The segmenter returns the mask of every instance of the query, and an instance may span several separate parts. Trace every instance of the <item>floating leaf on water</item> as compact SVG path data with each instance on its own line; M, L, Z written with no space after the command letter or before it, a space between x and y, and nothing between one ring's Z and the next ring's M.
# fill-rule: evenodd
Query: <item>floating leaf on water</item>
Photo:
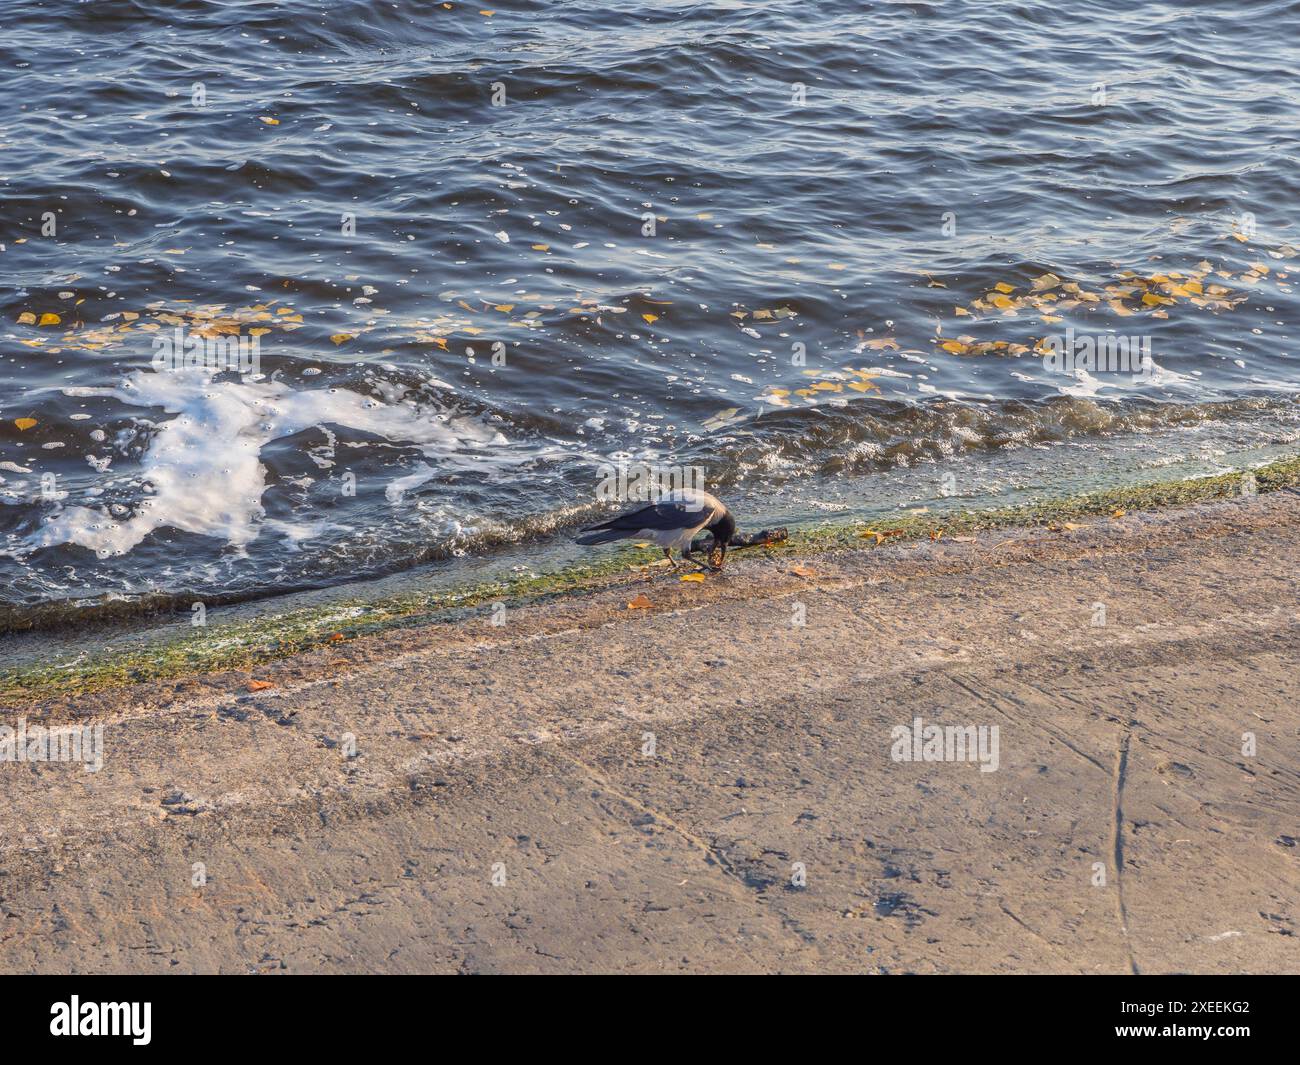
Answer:
M280 124L278 119L267 116L259 116L261 122L272 126Z
M24 417L13 420L15 425L20 431L24 431L38 424L36 419L28 417Z
M705 420L701 423L701 427L707 430L711 431L726 425L735 420L740 413L740 408L732 407L723 410Z
M339 345L349 340L354 339L354 334L340 333L331 336L330 339L335 345Z
M53 313L45 313L40 316L39 324L41 327L60 324L62 320L59 314Z

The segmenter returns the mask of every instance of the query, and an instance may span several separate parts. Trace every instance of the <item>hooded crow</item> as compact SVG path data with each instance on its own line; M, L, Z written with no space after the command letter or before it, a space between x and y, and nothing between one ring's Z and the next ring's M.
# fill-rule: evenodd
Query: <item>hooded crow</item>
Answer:
M720 551L718 569L725 558L727 546L736 530L735 520L725 505L711 494L693 489L678 489L664 494L657 502L599 524L584 528L575 542L582 545L597 545L623 539L644 539L658 544L672 565L676 566L671 553L675 547L683 557L699 564L690 551L691 541L706 527Z

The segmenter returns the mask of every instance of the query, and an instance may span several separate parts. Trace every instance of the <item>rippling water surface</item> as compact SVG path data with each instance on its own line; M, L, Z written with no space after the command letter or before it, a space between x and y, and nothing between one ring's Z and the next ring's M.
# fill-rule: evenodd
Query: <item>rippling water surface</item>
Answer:
M484 9L457 3L8 3L0 86L0 608L172 594L235 598L389 572L434 560L451 570L481 556L556 542L593 514L601 464L619 459L699 468L744 519L841 511L858 497L909 505L951 471L958 490L1048 489L1083 472L1266 451L1297 441L1297 74L1300 4L928 3L531 3ZM1152 355L1139 374L1044 365L1049 336L1123 337ZM256 341L254 373L171 369L163 341Z

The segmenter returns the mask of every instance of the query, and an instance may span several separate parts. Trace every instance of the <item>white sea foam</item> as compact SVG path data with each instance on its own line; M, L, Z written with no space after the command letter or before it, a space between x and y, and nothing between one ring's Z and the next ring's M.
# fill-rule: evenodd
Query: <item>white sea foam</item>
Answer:
M469 418L433 413L405 400L387 403L347 389L298 390L284 382L213 381L206 372L195 370L160 373L136 371L114 388L69 388L70 396L110 396L132 406L161 408L176 417L162 421L140 460L139 478L147 493L131 517L117 521L108 510L74 505L53 515L27 539L32 549L70 543L92 550L102 557L126 554L155 530L166 527L216 538L239 548L258 538L267 475L259 454L265 444L316 426L335 425L414 445L438 465L485 470L510 458L506 438ZM405 490L414 478L398 478Z
M422 485L437 475L436 471L425 463L421 463L414 472L403 477L396 478L385 487L385 496L390 503L397 504L403 501L406 492Z

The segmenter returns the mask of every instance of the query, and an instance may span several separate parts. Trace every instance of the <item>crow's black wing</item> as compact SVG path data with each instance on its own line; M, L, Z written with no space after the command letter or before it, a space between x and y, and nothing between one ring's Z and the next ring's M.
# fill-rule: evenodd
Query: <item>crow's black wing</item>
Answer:
M660 531L693 528L712 517L712 508L696 503L662 501L621 515L602 523L588 527L581 531L614 530L634 531L643 529Z

